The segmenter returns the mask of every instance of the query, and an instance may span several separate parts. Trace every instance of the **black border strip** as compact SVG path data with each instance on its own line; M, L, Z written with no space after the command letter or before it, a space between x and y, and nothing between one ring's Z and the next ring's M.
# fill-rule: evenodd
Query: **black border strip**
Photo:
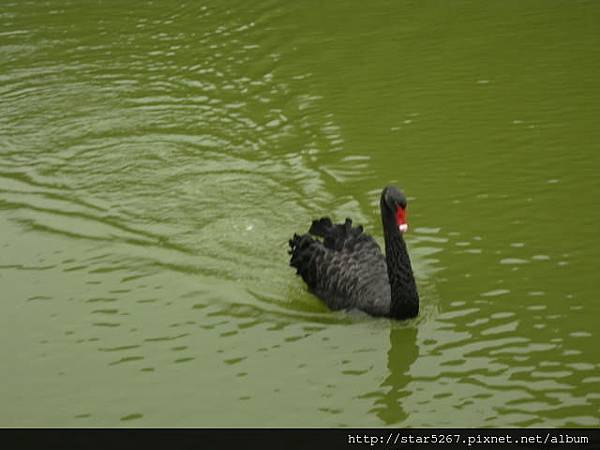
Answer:
M531 449L535 448L552 449L600 449L600 428L526 429L509 428L495 429L458 428L454 429L395 429L391 428L343 429L310 428L272 429L232 429L228 428L214 429L186 429L76 428L68 429L34 428L10 429L0 429L0 442L3 449L31 449L42 450L97 449L107 450L143 448L158 448L182 450L219 449L281 449L285 450L304 449L387 449L391 450L415 448L424 449L451 449L455 448L476 449Z

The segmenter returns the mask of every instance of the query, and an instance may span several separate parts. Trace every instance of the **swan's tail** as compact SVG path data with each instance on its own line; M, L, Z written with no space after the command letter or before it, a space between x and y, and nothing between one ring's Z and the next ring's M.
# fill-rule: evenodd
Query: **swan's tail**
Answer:
M311 226L308 232L313 235L325 238L331 235L334 231L334 227L329 217L324 217L313 221Z
M290 249L288 252L288 254L292 255L294 253L295 249L299 247L301 236L294 234L293 238L288 241Z
M289 240L289 245L290 249L287 254L293 255L297 254L297 253L305 248L309 244L315 241L307 234L302 235L294 234L293 238Z
M316 241L308 234L300 235L294 234L293 238L289 240L289 245L290 249L288 253L291 255L290 261L290 265L296 268L298 274L301 274L304 279L310 281L315 277L308 274L314 272L314 268L311 263L321 244Z
M339 250L344 247L347 242L360 235L363 231L363 226L352 227L352 219L347 218L344 223L337 224L333 224L328 217L324 217L313 221L309 231L311 235L322 237L324 246L331 249Z

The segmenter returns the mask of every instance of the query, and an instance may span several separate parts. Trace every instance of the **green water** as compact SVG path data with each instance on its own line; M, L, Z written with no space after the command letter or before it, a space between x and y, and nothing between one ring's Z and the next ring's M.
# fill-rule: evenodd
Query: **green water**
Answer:
M44 2L0 2L0 396L1 426L600 426L600 349L598 345L598 293L600 161L600 3L567 1L348 2L344 1L78 2L52 0ZM288 266L287 239L322 214L353 218L382 241L377 196L387 183L400 185L410 198L408 242L422 298L421 316L404 323L326 310Z

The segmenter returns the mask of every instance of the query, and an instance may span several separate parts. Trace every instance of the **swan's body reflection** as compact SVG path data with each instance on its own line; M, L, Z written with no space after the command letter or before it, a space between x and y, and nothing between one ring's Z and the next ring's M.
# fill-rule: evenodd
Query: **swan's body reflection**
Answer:
M388 375L380 386L380 392L372 410L387 425L396 424L405 420L408 416L408 412L402 408L403 398L410 394L408 385L412 378L409 372L419 353L417 343L417 328L413 325L393 325L390 334L390 347L388 353Z

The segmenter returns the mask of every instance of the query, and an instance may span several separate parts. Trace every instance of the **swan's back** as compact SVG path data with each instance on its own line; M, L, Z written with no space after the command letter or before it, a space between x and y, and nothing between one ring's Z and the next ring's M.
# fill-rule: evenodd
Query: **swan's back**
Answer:
M311 290L333 310L358 308L372 315L388 315L390 311L391 293L387 272L386 262L378 244L370 235L363 233L362 226L352 227L352 221L348 218L344 224L333 224L327 217L313 222L308 234L294 236L290 242L291 266L295 267ZM321 237L322 241L316 239L310 235Z

